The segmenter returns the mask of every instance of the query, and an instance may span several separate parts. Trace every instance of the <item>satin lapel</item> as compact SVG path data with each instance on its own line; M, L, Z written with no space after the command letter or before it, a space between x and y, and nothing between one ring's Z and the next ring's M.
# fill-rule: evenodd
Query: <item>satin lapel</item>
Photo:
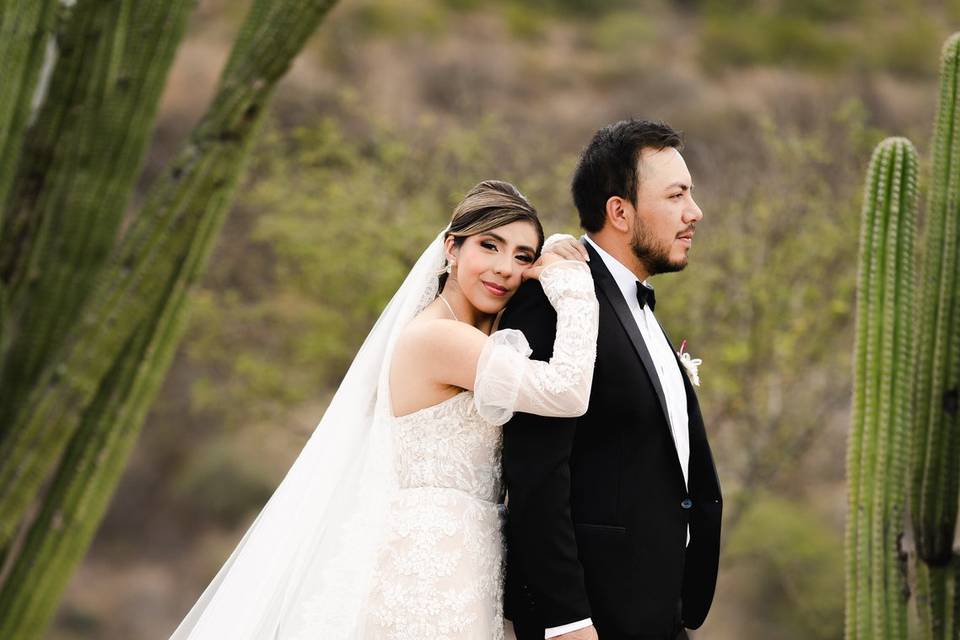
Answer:
M588 242L583 242L590 255L589 265L592 271L597 289L607 298L613 308L618 319L629 338L648 374L649 379L658 397L665 421L669 424L668 412L664 393L654 364L634 318L617 284L605 265L602 258Z

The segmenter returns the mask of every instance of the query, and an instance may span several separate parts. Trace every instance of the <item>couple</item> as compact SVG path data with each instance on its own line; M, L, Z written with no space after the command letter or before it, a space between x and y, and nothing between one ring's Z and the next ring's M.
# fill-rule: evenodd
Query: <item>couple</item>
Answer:
M721 507L720 489L692 383L654 314L655 300L646 277L684 268L699 212L677 132L660 123L629 119L600 129L581 155L571 186L585 237L545 236L534 208L511 184L495 181L478 183L455 209L449 226L428 246L372 329L320 422L288 474L170 640L275 639L490 640L506 637L621 640L683 637L683 629L701 626L712 601L717 572Z

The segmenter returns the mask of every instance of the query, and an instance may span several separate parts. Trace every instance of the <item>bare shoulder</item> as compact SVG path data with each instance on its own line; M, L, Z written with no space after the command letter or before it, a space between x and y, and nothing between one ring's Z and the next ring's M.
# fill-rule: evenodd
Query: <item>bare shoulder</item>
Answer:
M425 317L413 320L403 330L396 343L391 377L394 388L438 385L472 389L476 373L476 365L488 337L480 330L470 325L450 319Z
M403 329L398 337L396 345L396 350L407 352L412 351L424 354L428 352L443 352L452 348L461 348L473 344L482 343L487 337L482 331L468 324L445 318L420 317L413 320Z

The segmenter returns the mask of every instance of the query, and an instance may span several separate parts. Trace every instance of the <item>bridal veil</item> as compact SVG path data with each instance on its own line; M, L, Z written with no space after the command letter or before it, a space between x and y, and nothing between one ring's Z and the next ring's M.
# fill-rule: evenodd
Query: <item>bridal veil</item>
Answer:
M369 333L327 409L291 468L215 577L172 635L170 640L304 640L308 638L345 639L357 637L391 498L397 487L393 464L388 381L389 362L398 333L413 317L437 296L438 274L444 265L443 231L426 248Z

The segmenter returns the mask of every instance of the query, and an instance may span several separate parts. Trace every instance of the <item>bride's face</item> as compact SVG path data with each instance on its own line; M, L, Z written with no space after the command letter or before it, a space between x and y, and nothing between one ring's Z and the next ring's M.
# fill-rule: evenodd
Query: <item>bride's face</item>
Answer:
M455 281L457 287L474 307L484 313L494 314L500 311L522 283L522 273L534 263L539 238L534 225L526 221L516 221L482 233L467 237L459 248L455 247L452 238L448 238L447 247L448 257L452 255L454 266L448 284Z

